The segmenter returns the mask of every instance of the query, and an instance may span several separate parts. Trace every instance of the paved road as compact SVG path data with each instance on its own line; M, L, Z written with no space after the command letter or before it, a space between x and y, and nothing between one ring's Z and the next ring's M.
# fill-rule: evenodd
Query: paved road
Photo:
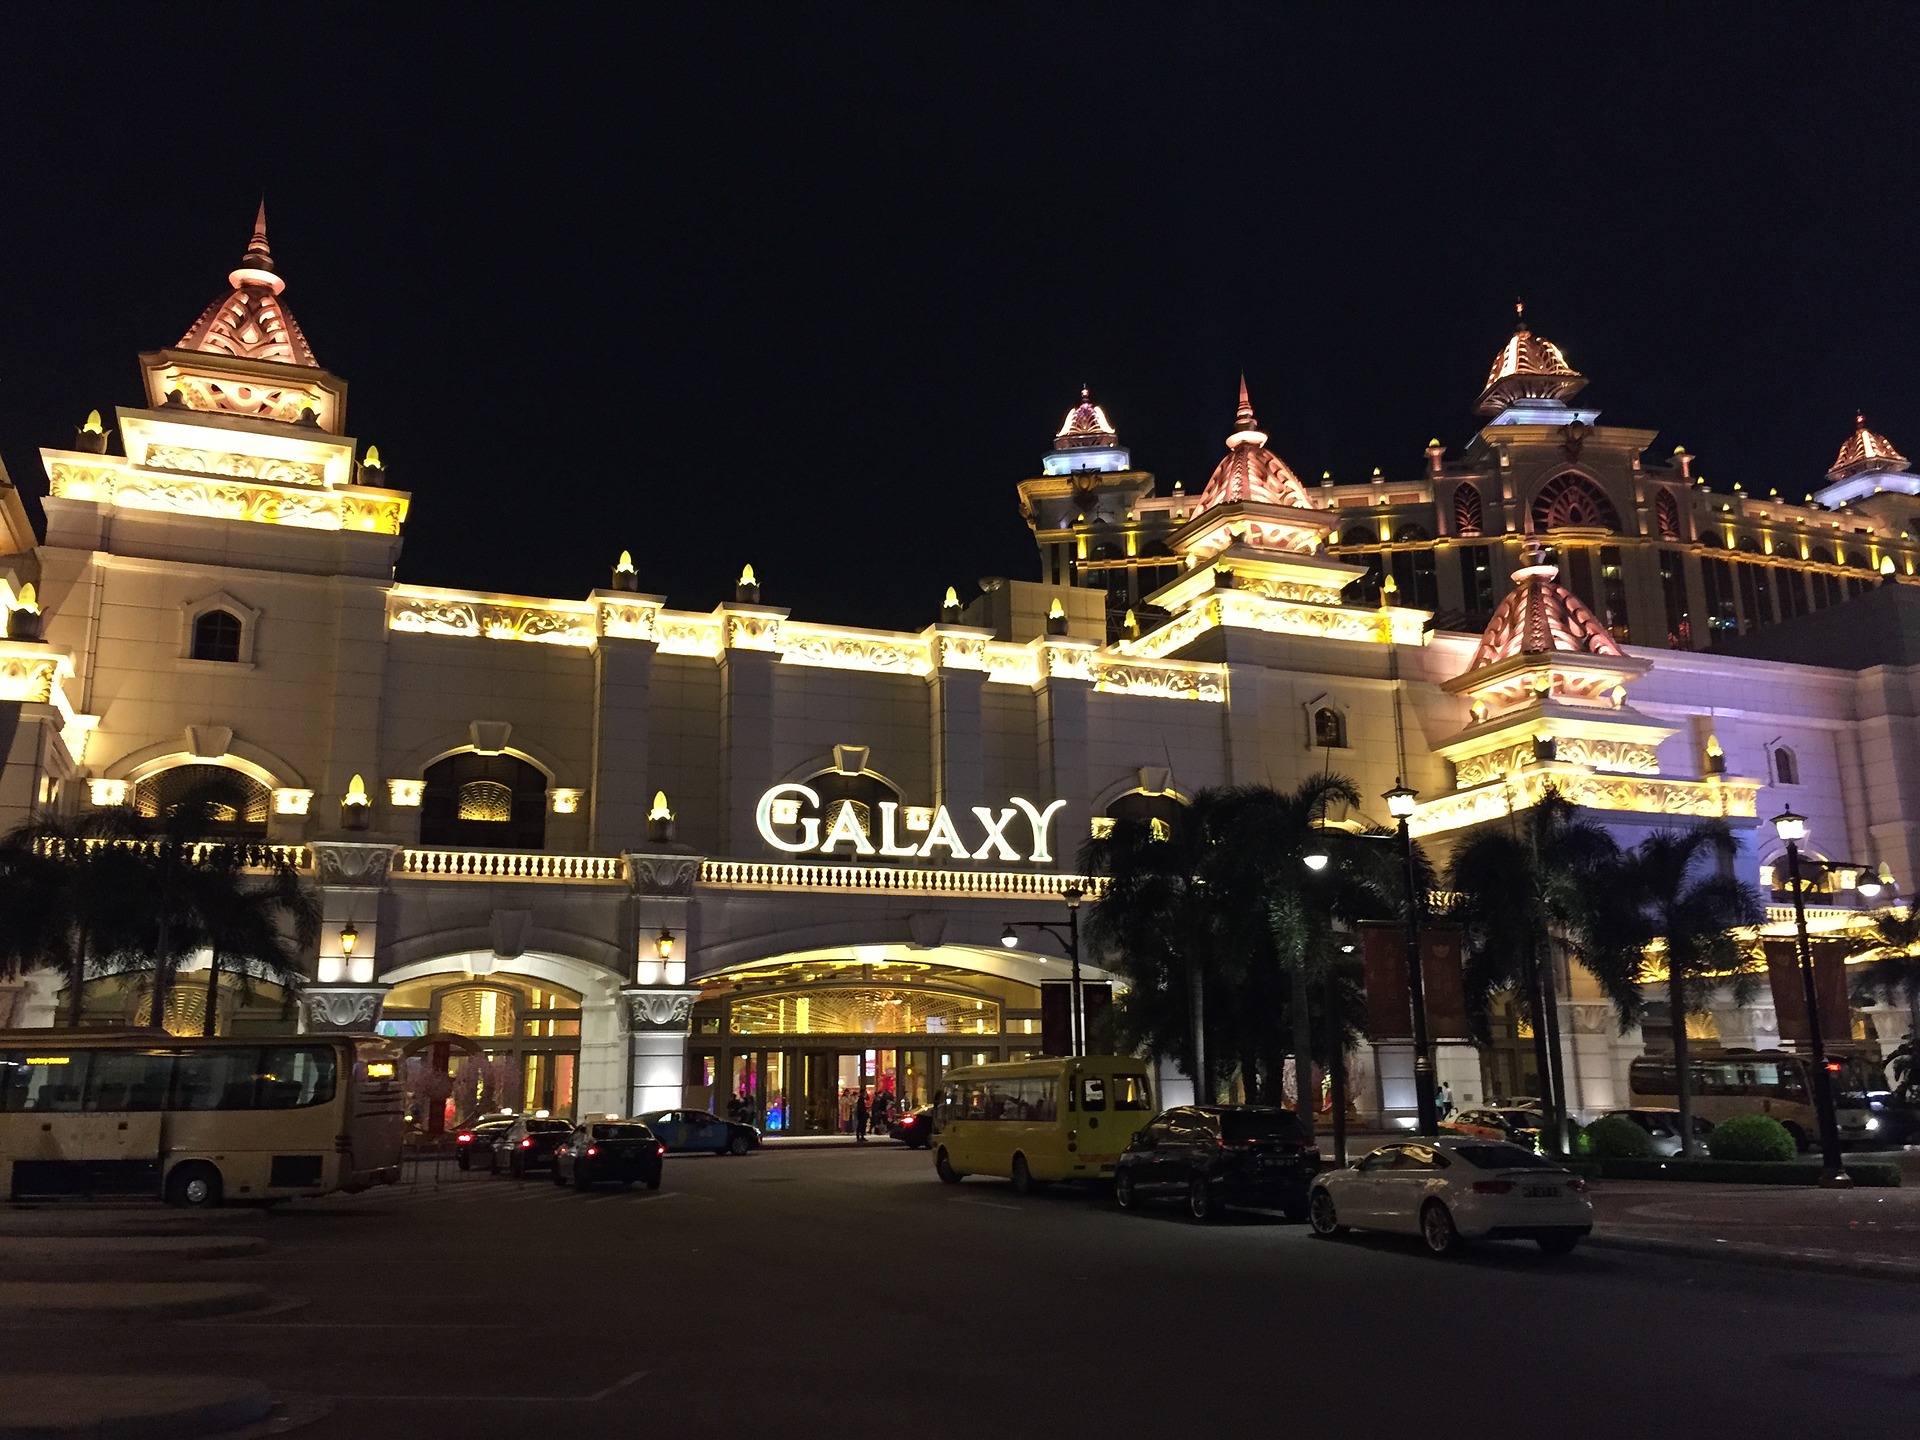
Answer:
M254 1318L0 1333L0 1369L229 1373L330 1402L331 1412L301 1435L377 1440L446 1436L875 1436L1198 1436L1242 1421L1262 1435L1310 1426L1323 1437L1494 1435L1517 1408L1550 1407L1525 1433L1569 1436L1895 1434L1920 1390L1920 1311L1913 1286L1598 1250L1547 1261L1530 1247L1502 1247L1463 1262L1435 1262L1399 1241L1320 1242L1300 1228L1249 1215L1201 1228L1175 1215L1132 1217L1067 1193L1018 1201L1002 1183L937 1184L923 1153L875 1148L670 1159L663 1190L572 1195L545 1182L461 1177L452 1184L284 1207L256 1230L270 1241L262 1255L144 1271L144 1276L263 1283L286 1307Z

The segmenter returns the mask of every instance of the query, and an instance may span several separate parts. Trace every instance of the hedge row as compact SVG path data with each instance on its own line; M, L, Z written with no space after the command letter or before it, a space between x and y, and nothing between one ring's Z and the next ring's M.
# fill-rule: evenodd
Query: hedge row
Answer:
M1672 1159L1578 1159L1565 1162L1570 1170L1591 1178L1631 1180L1661 1180L1750 1184L1815 1185L1823 1172L1823 1164L1814 1160L1769 1162L1757 1161L1688 1160ZM1857 1187L1892 1188L1901 1185L1901 1170L1892 1162L1849 1160L1844 1168Z

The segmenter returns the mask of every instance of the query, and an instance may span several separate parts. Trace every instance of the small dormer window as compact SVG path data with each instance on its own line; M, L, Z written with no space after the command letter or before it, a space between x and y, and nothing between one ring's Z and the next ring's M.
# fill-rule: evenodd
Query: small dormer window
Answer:
M1794 752L1786 747L1777 747L1774 752L1774 760L1775 776L1777 783L1784 785L1798 785L1799 781L1797 758Z
M1347 737L1345 717L1336 709L1328 706L1317 709L1313 716L1313 726L1314 744L1316 748L1347 748Z
M224 609L212 609L194 618L190 656L196 660L237 663L241 658L243 623L239 617Z

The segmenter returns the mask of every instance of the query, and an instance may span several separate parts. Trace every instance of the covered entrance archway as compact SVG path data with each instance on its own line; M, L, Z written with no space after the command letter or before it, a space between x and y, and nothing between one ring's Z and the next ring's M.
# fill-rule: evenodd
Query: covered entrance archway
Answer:
M505 1109L542 1111L560 1118L573 1119L578 1101L582 996L578 992L531 977L507 973L482 975L430 974L397 984L387 993L377 1027L381 1034L407 1041L406 1099L410 1120L428 1135L439 1133L476 1114Z
M957 946L917 949L896 943L825 948L774 957L701 977L688 1046L686 1102L752 1121L770 1133L851 1133L860 1096L880 1097L888 1110L930 1103L943 1074L956 1066L1030 1057L1041 1052L1041 982L1064 977L1064 964L1021 952Z

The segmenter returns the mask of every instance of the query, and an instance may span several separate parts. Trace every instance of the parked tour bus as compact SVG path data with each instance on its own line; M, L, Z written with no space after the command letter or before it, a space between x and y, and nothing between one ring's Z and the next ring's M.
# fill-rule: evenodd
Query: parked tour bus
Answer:
M1766 1114L1781 1122L1803 1150L1818 1142L1818 1120L1813 1101L1809 1058L1793 1052L1728 1049L1690 1056L1693 1114L1716 1124L1740 1114ZM1886 1087L1873 1062L1848 1054L1829 1054L1828 1063L1841 1139L1850 1145L1873 1142L1868 1093ZM1643 1056L1630 1063L1629 1084L1635 1106L1668 1109L1677 1105L1675 1064L1671 1056Z
M1110 1181L1118 1156L1154 1112L1145 1062L1133 1056L1054 1057L959 1068L946 1073L934 1114L933 1155L940 1179L953 1184L969 1174L1010 1178L1021 1193L1047 1181Z
M268 1200L358 1190L398 1179L404 1131L400 1046L371 1036L292 1036L254 1040L177 1038L156 1030L76 1031L0 1031L0 1196L148 1194L188 1207L214 1206L224 1199Z

